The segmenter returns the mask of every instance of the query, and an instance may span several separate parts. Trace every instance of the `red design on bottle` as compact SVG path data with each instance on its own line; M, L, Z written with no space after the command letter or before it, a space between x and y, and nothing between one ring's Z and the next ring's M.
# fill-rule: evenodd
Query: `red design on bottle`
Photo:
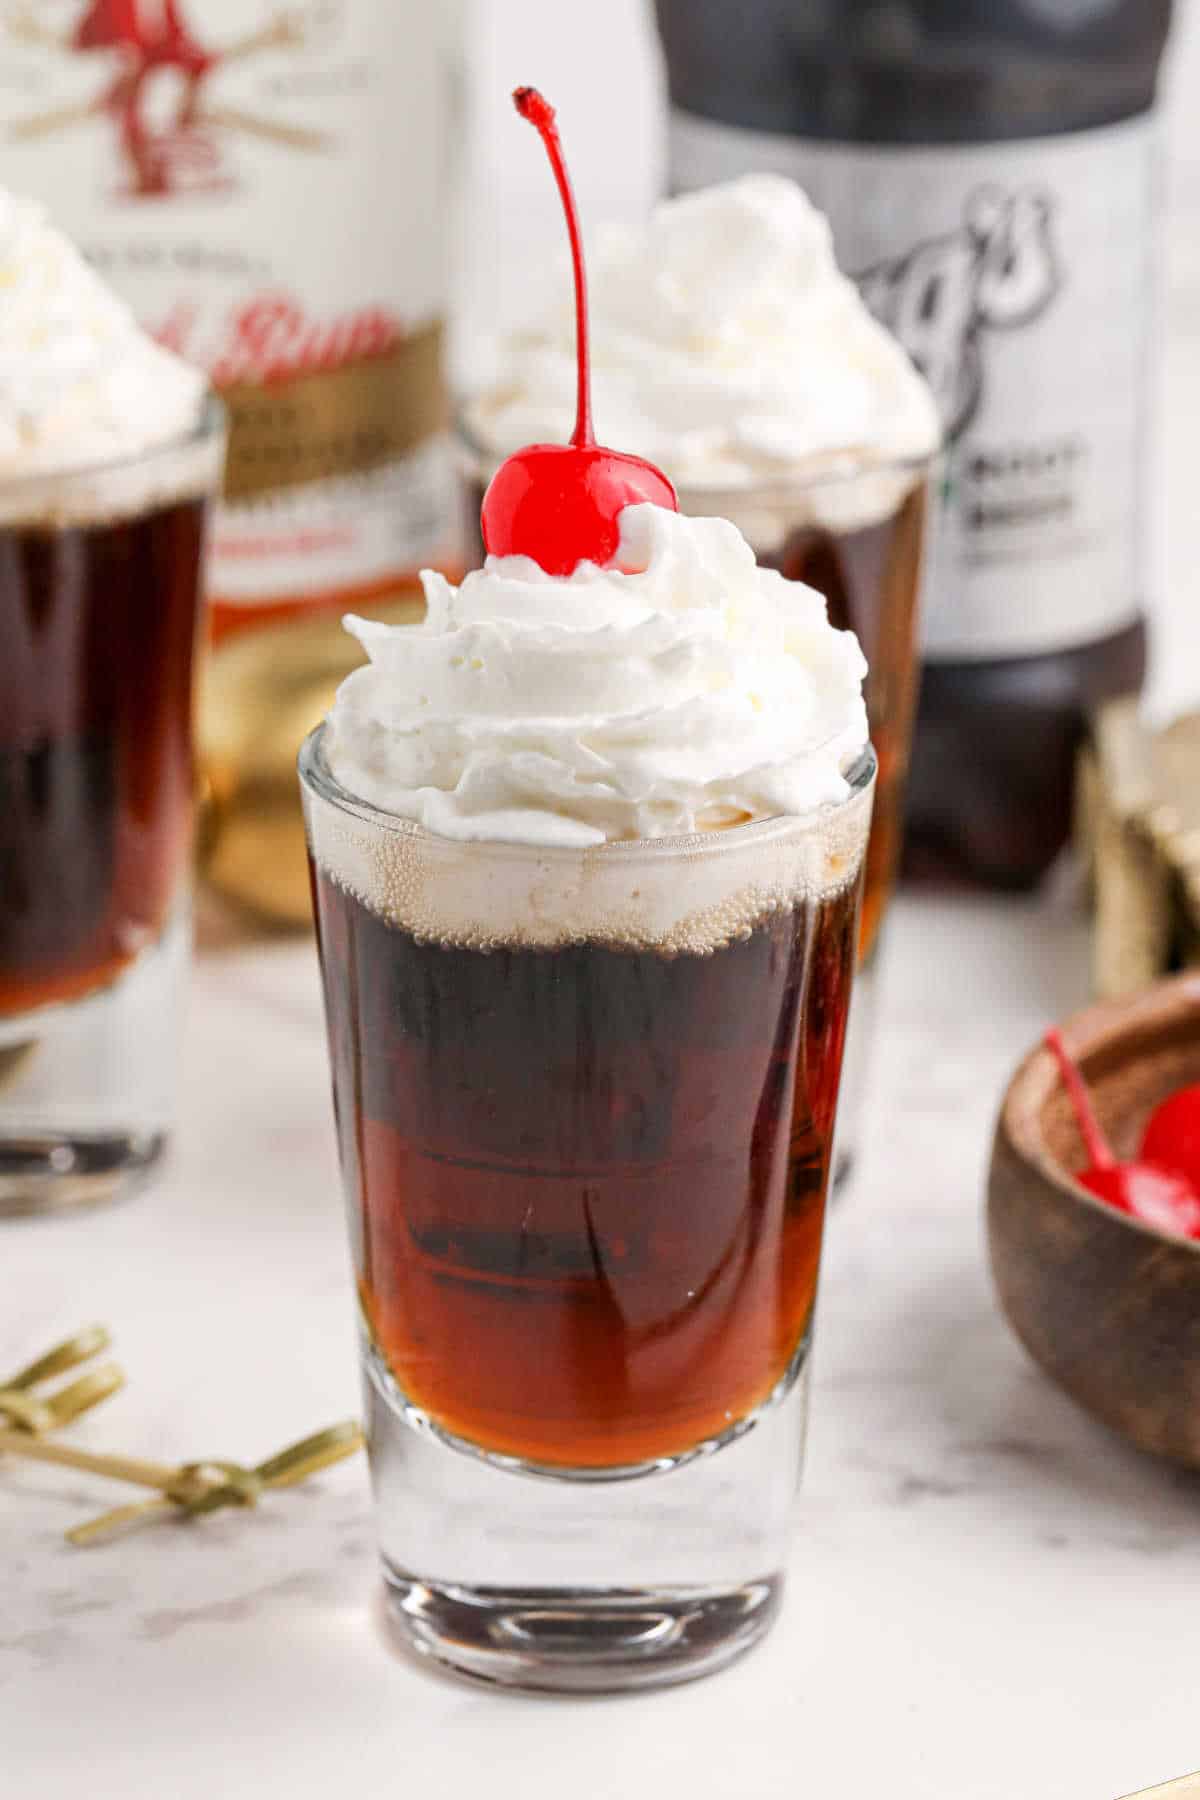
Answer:
M122 66L101 101L113 120L135 193L145 196L168 194L176 183L171 133L152 130L144 111L144 87L153 71L172 67L182 74L186 83L176 111L175 132L186 131L196 123L201 85L220 57L205 50L183 20L177 0L165 0L157 7L148 7L135 0L94 0L77 28L71 44L79 51L123 50Z
M251 299L233 314L226 339L209 355L192 346L185 346L185 353L205 364L218 388L247 381L268 385L343 367L352 362L384 356L395 349L405 335L402 321L380 306L368 306L321 321L310 316L296 300L285 294L267 292ZM161 342L167 333L158 332Z
M72 126L92 114L106 114L112 122L131 199L160 198L184 190L225 190L232 185L218 139L229 133L242 133L292 149L317 150L329 147L327 133L240 108L210 104L205 91L214 72L267 51L301 48L308 42L316 15L299 6L275 11L262 27L235 41L219 45L204 42L185 16L182 0L89 0L73 30L60 34L44 23L30 6L6 20L9 35L26 44L105 59L112 73L93 100L80 106L33 116L20 123L20 134L37 137ZM182 80L163 117L159 104L150 105L148 87L160 71L173 71Z

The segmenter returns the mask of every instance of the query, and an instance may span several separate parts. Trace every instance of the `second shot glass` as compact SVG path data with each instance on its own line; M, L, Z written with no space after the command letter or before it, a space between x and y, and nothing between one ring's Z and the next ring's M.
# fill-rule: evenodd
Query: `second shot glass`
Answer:
M113 1198L151 1167L163 1148L173 1115L175 1059L190 935L195 655L201 631L206 523L222 474L226 428L219 403L210 399L197 423L173 441L101 464L0 482L0 1110L0 1216Z

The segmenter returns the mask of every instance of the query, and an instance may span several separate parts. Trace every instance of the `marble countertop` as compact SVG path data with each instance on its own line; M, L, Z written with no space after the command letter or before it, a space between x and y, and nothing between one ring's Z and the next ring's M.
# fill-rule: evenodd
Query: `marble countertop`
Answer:
M63 1543L63 1529L120 1497L88 1476L9 1463L0 1475L0 1791L48 1800L89 1792L107 1800L234 1800L266 1794L465 1794L606 1800L652 1792L697 1796L1106 1800L1200 1765L1195 1585L1200 1572L1200 1482L1136 1456L1083 1417L1033 1369L997 1314L983 1254L981 1196L993 1110L1008 1068L1054 1010L1075 1006L1087 991L1085 930L1066 903L953 902L908 896L894 913L867 1132L855 1177L830 1222L808 1473L784 1617L765 1645L727 1673L670 1693L623 1699L546 1701L467 1687L404 1659L385 1635L362 1459L248 1513L161 1527L85 1553ZM213 1453L250 1461L357 1408L355 1353L314 960L306 945L280 944L203 954L193 987L181 1126L175 1155L153 1186L120 1209L0 1228L0 1368L91 1318L112 1322L129 1387L75 1433L81 1441L179 1461Z

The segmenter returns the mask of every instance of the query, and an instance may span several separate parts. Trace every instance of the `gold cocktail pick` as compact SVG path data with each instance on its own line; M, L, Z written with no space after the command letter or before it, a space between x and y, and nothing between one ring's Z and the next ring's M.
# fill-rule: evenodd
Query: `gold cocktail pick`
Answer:
M67 1532L68 1541L84 1547L125 1529L174 1515L196 1516L230 1505L254 1507L263 1491L293 1485L357 1452L364 1444L363 1432L356 1421L345 1421L297 1442L252 1468L226 1461L210 1461L174 1467L125 1458L87 1458L92 1471L160 1490L155 1497L114 1509ZM45 1445L38 1448L57 1453L45 1460L63 1461L84 1468L81 1458L60 1456L63 1445Z
M57 1442L48 1442L20 1432L0 1429L0 1449L30 1460L58 1465L157 1491L153 1498L111 1511L66 1533L70 1542L84 1546L123 1528L174 1514L199 1515L229 1505L254 1506L264 1489L290 1486L356 1452L365 1443L359 1424L348 1420L290 1446L253 1468L216 1460L173 1466L133 1457L96 1452Z
M290 1486L360 1450L365 1440L357 1422L346 1421L294 1443L253 1468L215 1459L176 1467L144 1459L98 1452L48 1439L49 1435L123 1387L124 1375L114 1363L95 1366L74 1381L44 1395L35 1391L45 1382L79 1367L110 1346L109 1333L96 1325L54 1346L0 1385L0 1454L66 1467L156 1491L151 1499L115 1509L66 1533L70 1542L87 1545L124 1528L170 1515L196 1516L228 1505L254 1506L263 1490Z
M96 1365L75 1381L44 1395L34 1391L47 1381L76 1369L110 1347L110 1335L104 1326L95 1325L59 1343L12 1376L0 1382L0 1420L27 1439L37 1438L63 1427L119 1390L124 1384L123 1372L112 1362Z

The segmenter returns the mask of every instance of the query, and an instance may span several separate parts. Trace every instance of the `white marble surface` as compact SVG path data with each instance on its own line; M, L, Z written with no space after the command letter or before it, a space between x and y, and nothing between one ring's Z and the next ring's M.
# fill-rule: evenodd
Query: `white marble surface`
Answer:
M982 1185L994 1105L1008 1067L1053 1011L1073 1006L1085 992L1084 930L1066 906L910 900L895 918L866 1146L829 1235L808 1477L786 1611L772 1638L740 1666L689 1689L625 1700L547 1701L471 1689L409 1663L382 1630L364 1466L358 1461L248 1514L159 1529L86 1553L65 1546L62 1530L116 1496L97 1481L46 1468L0 1469L0 1793L54 1800L87 1792L108 1800L234 1800L266 1794L491 1795L598 1800L656 1792L696 1796L1105 1800L1200 1765L1195 1589L1200 1570L1200 1483L1140 1458L1084 1419L1032 1368L1001 1322L989 1288L981 1236ZM306 946L277 946L204 955L191 1008L184 1115L175 1156L154 1187L121 1210L0 1228L0 1370L51 1337L95 1317L113 1322L130 1387L77 1433L82 1440L177 1459L217 1453L249 1460L356 1407L354 1351L314 962Z

